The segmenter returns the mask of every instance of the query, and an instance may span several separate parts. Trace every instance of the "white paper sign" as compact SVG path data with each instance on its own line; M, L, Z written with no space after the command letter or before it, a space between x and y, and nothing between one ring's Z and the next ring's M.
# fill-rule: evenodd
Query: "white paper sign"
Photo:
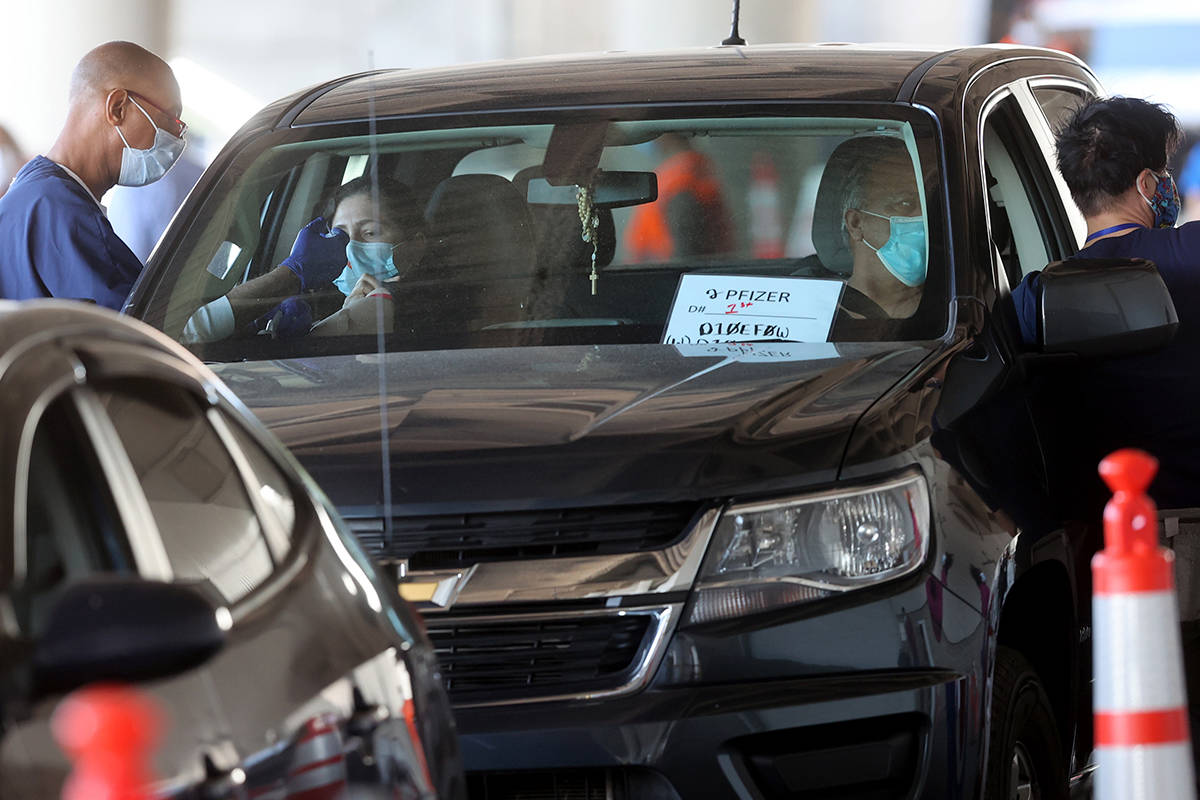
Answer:
M843 285L839 280L793 277L773 277L688 274L681 276L662 341L666 344L706 344L774 340L801 342L823 342L827 340Z

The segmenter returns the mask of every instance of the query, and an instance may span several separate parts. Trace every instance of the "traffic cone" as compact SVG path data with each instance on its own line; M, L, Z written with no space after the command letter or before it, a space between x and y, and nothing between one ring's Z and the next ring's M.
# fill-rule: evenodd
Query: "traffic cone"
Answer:
M783 235L778 172L770 156L762 152L754 152L751 163L751 178L747 198L749 207L751 250L754 258L763 259L781 258L783 254Z
M332 800L343 796L347 788L347 774L343 751L343 741L337 722L337 715L321 715L310 719L305 723L297 740L292 763L286 782L286 799L291 800Z
M1125 449L1111 454L1100 463L1100 474L1114 494L1104 510L1105 547L1092 558L1093 590L1094 734L1097 766L1095 790L1097 800L1192 800L1196 797L1183 671L1177 597L1174 588L1174 557L1171 551L1158 545L1156 507L1145 491L1157 469L1157 460L1142 451Z
M63 786L62 800L150 800L153 796L150 757L160 735L162 714L149 697L130 688L112 685L99 685L81 689L66 697L55 710L52 720L52 731L60 746L72 759L75 768Z

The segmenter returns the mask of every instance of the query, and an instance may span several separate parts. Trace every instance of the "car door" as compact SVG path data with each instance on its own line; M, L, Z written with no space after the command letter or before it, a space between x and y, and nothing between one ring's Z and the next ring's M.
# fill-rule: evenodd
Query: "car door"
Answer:
M969 151L973 177L979 184L985 235L976 236L976 258L989 268L978 273L984 284L979 294L990 298L995 334L1012 361L1012 404L1022 407L1021 417L1031 421L1034 440L1030 448L1007 465L1012 474L1039 469L1043 501L1013 552L1013 572L1017 579L1002 600L1016 599L1006 610L1008 627L1001 635L1024 644L1055 704L1064 742L1076 748L1072 753L1072 775L1086 762L1090 731L1090 703L1085 676L1090 675L1090 643L1087 637L1089 577L1088 558L1093 550L1090 530L1074 522L1068 499L1078 495L1078 482L1086 478L1059 468L1056 455L1071 445L1063 439L1061 391L1062 365L1038 360L1022 343L1010 292L1029 274L1076 253L1087 229L1069 194L1054 158L1053 129L1076 104L1091 96L1096 85L1080 75L1058 74L1036 63L1022 69L1013 65L997 71L996 80L981 79L966 100L964 117L977 119ZM1042 606L1036 613L1026 598L1041 597ZM997 447L1012 456L1011 440Z

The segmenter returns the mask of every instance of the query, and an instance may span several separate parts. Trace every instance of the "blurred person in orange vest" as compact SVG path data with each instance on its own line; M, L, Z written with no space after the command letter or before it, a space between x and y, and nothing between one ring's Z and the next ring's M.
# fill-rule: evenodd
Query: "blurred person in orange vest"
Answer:
M624 234L628 262L666 261L693 255L713 255L732 250L731 226L715 169L709 157L694 149L686 137L678 133L668 132L659 137L656 144L667 155L656 171L658 183L658 199L652 203L635 207Z

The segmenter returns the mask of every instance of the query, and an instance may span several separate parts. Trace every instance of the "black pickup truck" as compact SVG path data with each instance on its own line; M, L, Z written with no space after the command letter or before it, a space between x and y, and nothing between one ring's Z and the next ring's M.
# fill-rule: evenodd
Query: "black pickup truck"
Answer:
M1057 323L1035 349L1022 346L1009 293L1025 274L1075 253L1084 228L1052 160L1052 129L1065 112L1100 90L1087 66L1063 52L996 45L943 51L815 44L556 57L420 70L384 70L337 79L268 105L223 149L163 236L125 311L189 343L316 477L368 550L422 608L452 699L475 797L694 797L983 798L1056 797L1085 786L1091 758L1086 538L1059 507L1064 478L1052 467L1057 417L1042 410L1039 381L1076 359L1150 346L1170 333L1170 320L1128 314L1121 304L1171 305L1152 265L1069 271L1047 282L1043 312ZM258 323L197 335L196 312L279 264L327 195L361 175L404 182L424 210L426 259L393 282L375 327L326 337ZM907 287L886 286L884 264Z

